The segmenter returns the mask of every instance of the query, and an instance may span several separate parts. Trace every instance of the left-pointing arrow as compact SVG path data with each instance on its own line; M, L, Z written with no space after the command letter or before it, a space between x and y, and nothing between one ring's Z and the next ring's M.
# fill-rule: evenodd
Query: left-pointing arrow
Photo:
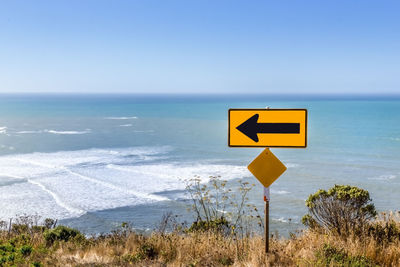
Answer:
M255 142L259 142L258 134L300 134L300 123L258 123L259 114L255 114L247 120L237 127L238 130L247 136Z

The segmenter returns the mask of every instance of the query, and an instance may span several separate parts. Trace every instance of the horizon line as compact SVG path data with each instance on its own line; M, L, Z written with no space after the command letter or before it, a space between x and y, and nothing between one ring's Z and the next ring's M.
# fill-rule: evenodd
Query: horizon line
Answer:
M20 92L6 93L8 92L0 92L0 96L12 98L50 98L52 97L57 98L61 97L74 98L103 98L107 97L116 98L124 98L135 97L144 99L147 98L159 98L185 100L183 99L191 100L195 98L202 99L210 99L219 100L223 99L230 100L236 100L240 98L244 100L249 100L260 99L274 101L300 101L331 100L342 100L347 101L356 100L376 100L395 101L400 100L400 93L278 93L198 93L134 93L126 92L122 93L98 92L33 92L26 93Z
M269 96L400 96L400 92L394 92L372 93L368 92L368 93L357 92L347 93L336 93L332 92L322 93L318 92L318 93L307 92L303 93L272 93L252 92L240 93L236 92L232 93L226 92L217 93L209 92L189 92L191 93L183 92L145 92L147 93L139 92L43 92L38 91L34 92L0 92L0 95L188 95L188 96L192 95L217 96L219 95L224 96L228 95L247 96L258 96L262 95Z

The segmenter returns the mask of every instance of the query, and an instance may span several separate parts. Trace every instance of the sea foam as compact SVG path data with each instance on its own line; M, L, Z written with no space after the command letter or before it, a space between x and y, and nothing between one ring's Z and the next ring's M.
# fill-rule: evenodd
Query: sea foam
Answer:
M7 127L5 126L0 126L0 134L4 134L7 133Z
M77 135L90 133L91 131L90 129L86 129L83 131L66 130L60 131L62 130L50 130L47 129L43 130L28 130L18 131L15 133L20 134L33 134L46 133L62 135Z
M387 175L381 175L377 177L374 177L368 179L370 180L375 180L386 181L395 179L398 176L390 174L389 174Z
M68 135L73 135L86 134L91 132L90 128L83 131L67 131L51 130L46 130L48 129L44 130L44 132L53 134Z
M135 116L125 117L127 116L123 116L121 117L105 117L105 119L116 120L126 120L133 119L137 119L137 117Z
M26 130L22 131L18 131L15 133L20 134L30 134L41 133L44 131L40 130Z
M196 163L160 162L159 158L167 158L172 147L136 147L134 148L112 149L91 149L75 151L64 151L49 153L36 153L0 156L0 219L7 219L18 214L38 214L44 217L69 218L79 216L89 211L111 209L123 206L131 206L170 200L162 193L171 190L185 190L185 183L181 180L193 178L196 174L200 176L204 182L209 180L210 175L220 175L225 179L242 178L248 176L248 170L244 167L225 164Z

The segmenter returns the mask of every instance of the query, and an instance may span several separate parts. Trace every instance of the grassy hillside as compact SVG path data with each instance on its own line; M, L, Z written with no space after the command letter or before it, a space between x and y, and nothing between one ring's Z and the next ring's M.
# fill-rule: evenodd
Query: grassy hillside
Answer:
M60 226L50 229L40 226L14 225L9 233L7 229L0 233L0 266L156 266L290 266L400 266L400 221L391 214L373 224L382 228L375 236L367 232L358 235L340 236L330 233L323 233L312 230L307 230L297 235L293 235L287 239L281 239L271 238L271 252L265 256L263 249L263 239L259 236L246 236L239 238L235 235L226 235L214 230L188 232L178 231L167 233L155 232L149 236L139 235L125 226L120 230L105 236L101 236L94 238L86 238L77 231L72 229Z
M26 216L18 218L10 223L0 221L0 266L400 266L400 213L377 214L367 191L352 186L336 186L327 191L321 190L309 197L306 203L309 212L302 220L308 228L286 238L271 236L270 243L270 253L264 254L264 243L262 237L253 231L254 223L258 223L262 228L262 220L256 208L246 202L246 196L252 186L241 182L240 195L233 199L229 190L224 187L225 182L214 178L208 188L197 181L188 183L188 191L193 201L193 210L196 220L190 226L177 223L171 214L166 214L159 226L151 235L144 236L133 231L129 225L125 223L117 230L109 234L93 237L86 237L76 230L63 226L57 226L55 221L47 219L40 223L39 218ZM236 209L228 211L223 209L225 201Z

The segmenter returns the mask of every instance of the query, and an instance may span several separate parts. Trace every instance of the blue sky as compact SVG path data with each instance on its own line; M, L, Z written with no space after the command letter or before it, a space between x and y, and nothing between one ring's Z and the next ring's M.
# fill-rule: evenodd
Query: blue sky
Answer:
M230 0L194 1L145 0L139 1L82 0L52 1L26 1L10 0L0 2L0 92L51 92L110 93L118 92L135 93L354 93L400 93L400 1L354 1L234 1Z

